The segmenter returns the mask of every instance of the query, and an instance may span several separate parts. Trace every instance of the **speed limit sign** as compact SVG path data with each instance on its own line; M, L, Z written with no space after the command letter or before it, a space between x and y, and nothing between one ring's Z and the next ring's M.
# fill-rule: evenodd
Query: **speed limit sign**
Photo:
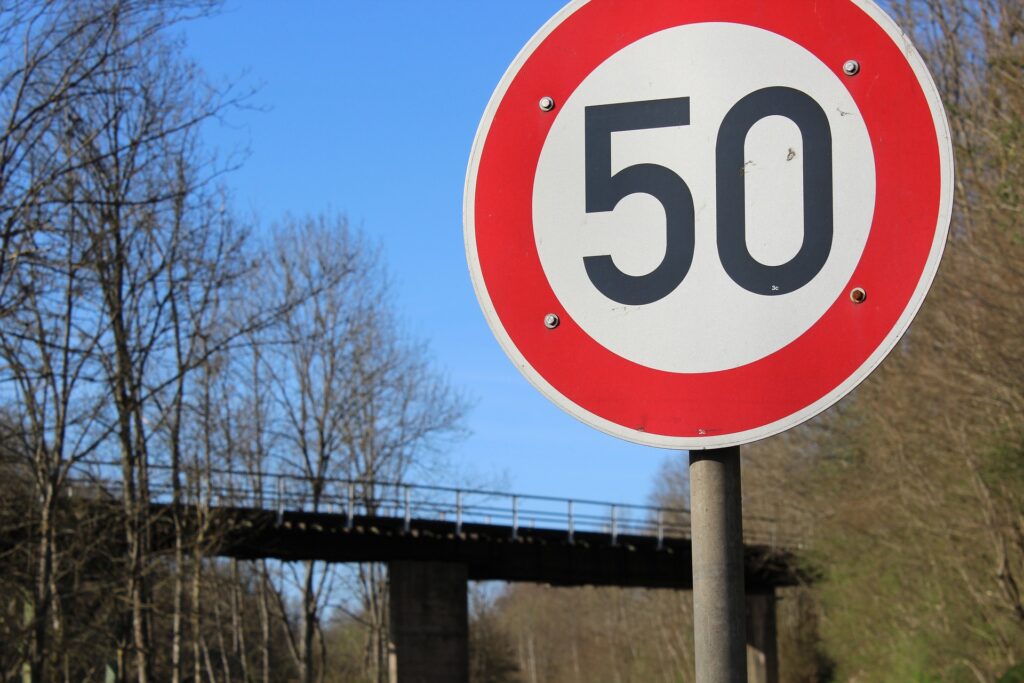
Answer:
M472 280L490 327L515 365L549 399L584 422L624 439L657 446L696 449L744 444L790 428L830 406L868 376L905 332L930 286L944 246L952 205L952 154L948 127L935 85L910 41L880 9L866 0L761 3L744 0L576 0L560 12L528 43L503 77L486 110L473 147L465 193L465 238Z

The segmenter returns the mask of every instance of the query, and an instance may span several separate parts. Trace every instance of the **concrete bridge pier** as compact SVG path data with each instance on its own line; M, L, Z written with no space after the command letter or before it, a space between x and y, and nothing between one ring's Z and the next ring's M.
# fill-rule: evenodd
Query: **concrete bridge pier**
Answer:
M776 614L776 598L774 590L768 592L758 593L748 593L746 598L747 608L746 630L747 646L747 683L779 683L779 667L777 647Z
M395 651L396 683L469 683L468 644L468 569L465 564L441 562L391 561L390 566L390 620L392 639Z

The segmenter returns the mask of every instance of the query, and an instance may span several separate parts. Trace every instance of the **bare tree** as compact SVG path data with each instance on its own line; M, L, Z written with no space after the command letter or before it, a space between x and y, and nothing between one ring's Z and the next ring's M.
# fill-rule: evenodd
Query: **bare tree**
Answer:
M375 511L379 484L401 482L416 462L426 467L431 454L457 433L465 404L430 367L422 347L403 341L391 312L386 278L375 250L339 215L289 221L276 232L271 252L264 258L257 301L300 301L281 316L280 323L263 334L252 376L266 379L269 393L255 402L264 408L255 413L274 442L277 459L265 464L300 475L306 507L317 510L346 492L331 489L340 477L359 482L356 494L363 509ZM308 683L318 678L317 649L325 606L336 577L334 568L309 561L295 579L301 599L298 629L287 628L301 680ZM360 617L368 620L368 665L375 678L386 676L385 579L379 567L363 567L359 574L363 597ZM280 618L288 611L277 609Z
M303 682L324 676L327 661L323 618L337 575L324 565L304 565L297 581L302 597L297 625L281 591L279 567L262 563L251 575L236 563L227 571L207 557L213 492L224 485L216 471L242 464L258 496L267 473L288 472L302 477L304 504L322 510L339 478L358 479L360 505L374 512L383 482L401 482L416 466L425 466L457 431L465 404L430 367L423 347L403 338L388 301L387 283L376 251L338 216L296 221L280 230L274 245L254 259L214 184L220 170L203 153L198 129L236 103L235 95L207 88L165 29L211 8L207 2L128 0L10 2L0 8L0 115L0 359L4 452L33 490L30 539L9 556L22 565L17 580L29 588L8 604L26 608L3 624L20 639L5 670L26 666L33 681L90 679L109 664L117 681L196 678L277 678L274 629L282 624ZM120 540L96 536L91 551L80 555L68 532L92 506L66 503L71 471L110 477L111 465L81 464L96 458L117 461ZM95 611L113 661L72 661L65 655L80 633L82 598L68 593L63 581L79 581L86 574L112 578L100 591L108 607ZM378 566L361 569L361 614L370 625L367 652L374 678L386 677L386 576ZM152 489L168 483L175 552L170 560L155 556ZM256 638L242 625L250 609L261 616ZM260 642L258 668L249 664L253 640ZM220 601L215 586L230 586Z
M20 306L11 310L0 328L0 356L4 360L1 381L11 392L11 399L19 405L17 429L7 436L20 442L20 452L30 456L29 469L33 476L33 492L38 502L37 561L31 607L33 626L29 661L33 682L47 678L46 653L61 652L60 643L49 644L49 633L61 638L63 625L54 584L61 573L61 552L56 543L57 515L62 493L66 492L68 474L76 462L95 450L107 433L101 420L103 396L87 385L96 368L94 354L105 332L102 322L96 320L91 304L81 293L93 283L83 265L84 241L73 216L59 210L38 218L46 223L63 222L62 240L51 240L45 255L24 260L11 279L22 295Z
M177 364L168 361L169 330L182 321L176 314L192 305L188 294L218 288L224 261L206 266L213 252L208 223L194 223L194 203L212 173L203 171L196 155L196 132L200 123L222 111L232 100L216 92L201 90L194 72L163 35L168 25L208 9L208 3L154 3L129 0L92 0L74 3L56 0L36 3L14 2L0 7L0 34L5 38L0 93L4 121L0 144L0 308L4 313L2 340L6 386L23 407L21 435L35 457L33 470L42 501L31 662L33 681L50 677L44 666L48 620L59 638L62 631L54 589L60 555L54 544L51 518L71 466L113 437L121 452L134 645L138 676L146 681L149 668L146 575L147 406L154 393L181 377L196 360L179 351ZM114 398L114 411L104 410L106 391Z

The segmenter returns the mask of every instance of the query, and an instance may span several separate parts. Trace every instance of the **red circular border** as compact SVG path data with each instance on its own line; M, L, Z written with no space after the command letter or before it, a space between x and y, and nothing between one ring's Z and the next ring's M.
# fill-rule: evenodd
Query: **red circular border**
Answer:
M911 301L932 249L940 207L941 163L932 112L918 79L899 47L871 17L849 0L817 0L812 11L795 11L790 3L752 3L747 0L690 2L647 0L639 12L635 0L591 0L564 19L531 53L511 80L486 131L476 175L474 220L477 255L483 280L497 317L525 360L560 394L585 410L628 429L671 437L712 437L748 431L777 422L813 404L851 377L884 341ZM533 184L537 161L554 116L541 111L536 103L544 95L564 103L584 78L615 52L646 36L670 27L703 22L725 22L751 25L782 35L807 49L837 74L857 103L872 141L876 171L876 200L873 224L861 259L845 291L807 332L774 354L735 369L704 373L671 373L643 366L615 355L586 334L562 307L546 279L536 251L532 223ZM855 285L870 293L865 304L853 305L846 294ZM862 69L854 79L841 74L844 61L856 57ZM552 332L541 323L548 312L556 312L563 322Z

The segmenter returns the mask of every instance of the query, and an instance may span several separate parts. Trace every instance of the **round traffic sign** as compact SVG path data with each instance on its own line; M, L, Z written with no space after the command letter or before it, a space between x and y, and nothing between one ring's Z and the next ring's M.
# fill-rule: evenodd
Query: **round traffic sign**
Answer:
M577 0L548 22L515 59L491 98L474 143L466 182L465 229L467 253L476 293L494 334L520 371L552 402L594 427L632 441L672 448L708 448L747 443L794 426L835 403L873 370L905 332L931 284L945 243L952 203L952 153L947 123L935 85L910 41L877 6L864 0L820 0L814 3L750 3L745 0L648 0Z

